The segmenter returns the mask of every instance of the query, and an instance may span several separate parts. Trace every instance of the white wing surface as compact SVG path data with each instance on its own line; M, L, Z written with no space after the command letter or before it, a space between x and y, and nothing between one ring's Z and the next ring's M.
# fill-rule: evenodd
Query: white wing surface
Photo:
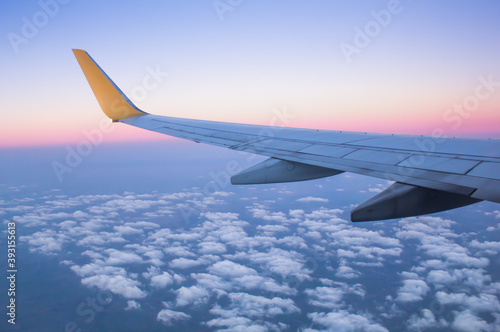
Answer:
M500 140L486 139L440 138L420 136L381 134L277 127L197 120L147 114L136 107L120 90L85 51L74 50L75 55L103 111L114 121L184 139L267 156L267 160L233 176L232 184L254 184L300 181L335 175L346 171L394 181L392 186L354 209L351 214L351 221L370 221L406 217L443 211L486 200L500 203Z

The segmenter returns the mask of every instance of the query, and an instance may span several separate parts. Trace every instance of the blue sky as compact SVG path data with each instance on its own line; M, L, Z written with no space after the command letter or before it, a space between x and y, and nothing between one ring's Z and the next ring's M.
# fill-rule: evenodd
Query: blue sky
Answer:
M466 2L401 1L396 3L397 10L370 40L369 44L360 48L348 61L341 48L343 42L354 46L358 28L364 31L375 19L374 13L387 12L394 1L366 1L362 2L244 1L225 12L222 21L212 1L152 1L147 3L127 2L70 1L59 6L51 18L37 1L5 2L0 28L5 36L0 46L4 55L1 72L9 79L3 80L5 129L2 146L61 144L78 141L78 132L93 127L102 116L70 50L76 48L86 49L128 95L143 80L148 68L160 68L169 75L158 87L136 102L142 109L159 114L239 122L267 123L272 107L286 106L301 117L294 126L333 129L428 134L437 126L461 136L498 136L498 92L482 103L460 128L453 128L442 118L445 111L472 93L481 76L500 77L497 62L500 44L497 36L500 7L496 1ZM116 140L139 139L143 133L128 131L115 136ZM27 34L25 25L34 24L39 21L37 31ZM24 38L25 43L11 43L13 36ZM156 135L146 139L158 139Z

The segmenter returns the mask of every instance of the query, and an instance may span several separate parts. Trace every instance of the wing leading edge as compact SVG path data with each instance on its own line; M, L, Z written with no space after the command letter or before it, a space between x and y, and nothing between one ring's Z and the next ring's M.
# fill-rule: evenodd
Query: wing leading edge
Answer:
M349 172L395 181L392 186L354 209L351 214L351 221L371 221L406 217L444 211L486 200L500 203L500 140L453 138L439 138L404 135L379 134L265 126L199 120L153 115L141 111L129 100L86 52L81 50L73 50L78 61L104 113L114 121L184 139L267 156L269 159L233 176L232 184L252 184L303 181Z

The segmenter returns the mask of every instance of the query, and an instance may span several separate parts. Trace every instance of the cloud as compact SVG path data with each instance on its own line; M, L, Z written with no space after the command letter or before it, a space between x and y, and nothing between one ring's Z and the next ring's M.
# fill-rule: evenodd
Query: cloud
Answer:
M172 246L174 247L169 247L164 249L164 251L165 253L173 256L184 257L195 257L196 255L190 251L189 252L189 248L186 246Z
M211 195L216 196L227 197L232 195L235 193L231 192L230 192L219 191L215 192Z
M428 285L423 280L413 279L408 279L403 281L403 286L399 288L398 293L396 300L400 302L414 302L423 300L423 298L427 293L430 289Z
M447 293L442 291L436 292L436 297L440 304L447 305L456 305L470 310L471 311L479 313L480 312L496 312L500 311L500 304L498 299L496 295L491 294L483 293L478 296L470 296L464 293Z
M407 326L409 331L416 331L418 332L430 329L443 328L447 328L448 324L445 320L441 318L438 322L433 313L428 309L423 309L420 316L413 314L408 321Z
M199 250L197 251L201 254L222 254L226 252L226 246L223 244L211 241L209 242L203 242L198 244Z
M344 294L344 290L340 288L324 287L317 287L314 289L307 289L304 293L308 295L309 299L308 303L313 306L325 308L330 309L335 309L341 307Z
M297 295L297 290L292 288L287 285L280 285L273 279L256 275L247 275L245 276L239 277L232 280L234 282L235 286L241 289L252 290L257 289L268 292L281 294L288 295Z
M222 331L238 331L261 332L265 332L269 331L268 326L254 324L254 322L248 318L242 317L230 317L228 318L219 318L213 319L207 322L207 326L212 327L224 327L228 328Z
M142 291L139 287L141 284L136 280L119 275L97 275L95 276L89 277L82 279L81 284L88 286L93 286L97 287L102 290L108 290L115 294L122 295L123 297L131 299L142 298L146 296L146 293Z
M330 200L323 198L309 196L301 198L300 198L295 201L305 203L318 202L326 203Z
M127 302L127 307L125 309L126 311L135 310L140 310L141 308L141 304L134 300L130 300L128 301Z
M68 229L69 228L75 227L77 224L78 223L72 220L66 220L56 225L62 228Z
M198 305L207 303L209 296L209 292L205 289L201 287L195 286L189 287L182 287L175 291L176 295L177 295L176 300L176 306L179 307L190 305Z
M151 278L151 282L150 283L152 287L159 289L164 288L174 283L174 279L173 278L170 274L166 272L162 272L161 274L152 276Z
M448 271L442 270L433 270L432 272L431 270L427 276L427 280L429 283L440 284L447 285L445 284L450 284L456 281L457 280L456 276L452 276Z
M304 210L300 209L296 209L292 210L289 210L289 216L293 218L302 218L305 212Z
M169 239L177 241L188 242L199 240L202 236L201 234L193 232L186 232L184 233L178 233L168 234L167 237Z
M224 212L226 213L220 212L204 212L206 213L201 213L200 216L202 216L206 218L211 221L215 222L226 221L237 220L239 215L238 213Z
M30 247L30 252L39 252L45 254L53 254L56 252L61 251L64 243L68 242L69 237L64 234L55 231L51 229L47 229L47 230L36 232L31 235L23 236L19 237L20 241L26 241Z
M132 196L126 196L125 198L121 198L107 201L99 207L104 211L107 212L122 210L129 213L136 212L136 210L143 210L148 209L156 205L162 205L169 204L164 200L144 200L136 199ZM88 209L90 211L95 213L97 210Z
M122 243L127 241L123 237L118 236L114 233L106 232L101 232L99 233L92 233L92 235L89 235L78 241L77 240L77 245L85 247L92 246L104 246L110 243Z
M295 251L284 250L276 247L272 247L266 252L259 252L255 251L250 253L246 253L242 252L234 255L234 258L249 260L251 262L260 266L263 266L271 273L277 274L285 278L293 277L300 281L309 280L311 279L310 275L312 272L304 267L305 260L303 255Z
M467 286L480 290L484 288L486 284L491 283L491 276L484 274L487 272L483 269L471 269L466 268L462 269L456 269L448 271L442 270L433 270L428 273L427 277L427 281L434 284L439 285L450 285L454 283L459 283L465 286Z
M188 320L192 317L191 316L182 312L174 311L167 309L163 309L158 313L157 317L157 321L159 321L168 326L172 326L177 324L177 322L180 322Z
M228 309L223 309L218 306L210 310L210 313L216 315L220 315L227 318L230 317L246 317L254 319L267 317L271 317L286 314L300 313L300 310L291 299L285 299L277 297L271 298L260 296L252 295L245 293L231 293L227 295L231 303Z
M145 232L141 229L137 229L130 226L115 226L114 225L113 230L121 235L135 235L142 234Z
M173 261L169 262L169 266L174 269L187 269L195 267L202 265L201 261L182 258L183 257L172 260Z
M488 324L488 323L468 310L458 313L457 313L451 326L454 330L462 332L468 332L489 331L494 331Z
M399 223L401 230L395 234L401 239L415 239L419 241L418 249L431 258L426 264L432 263L441 269L445 269L451 266L465 266L471 268L484 268L489 264L489 260L484 257L474 257L470 255L470 251L467 248L456 243L452 240L458 237L450 228L456 222L438 217L432 217L427 216L423 217L415 217L402 219ZM476 246L481 246L477 241Z
M479 241L475 239L470 242L470 246L474 248L479 249L483 251L483 254L494 255L500 252L500 241L491 241L479 242Z
M220 290L229 291L234 285L230 282L226 281L222 278L218 276L210 274L204 273L193 274L190 275L192 279L196 280L197 284L206 289L216 290Z
M106 259L106 264L111 265L118 265L138 263L142 263L144 261L141 257L134 253L127 251L121 251L114 249L108 249L104 251L110 256Z
M339 278L352 279L356 278L360 276L360 273L351 268L352 267L347 266L343 265L345 266L339 266L335 275L335 276Z
M285 223L287 222L287 219L285 213L281 212L271 212L261 207L253 207L249 209L252 213L254 218L256 218L271 222L272 221L276 222Z
M326 313L320 312L314 312L307 315L313 322L326 328L330 331L341 332L363 331L372 332L389 332L386 328L379 324L372 322L368 318L358 314L352 314L344 310Z
M211 274L214 274L226 278L232 278L241 277L249 275L257 275L257 271L253 269L234 262L227 260L223 260L225 261L218 262L209 267L208 270Z

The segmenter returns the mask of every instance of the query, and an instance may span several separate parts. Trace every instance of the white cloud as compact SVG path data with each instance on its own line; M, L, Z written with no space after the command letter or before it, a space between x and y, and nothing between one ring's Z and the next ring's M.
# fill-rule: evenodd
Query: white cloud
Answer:
M159 289L164 288L174 283L174 279L173 278L170 274L166 272L162 272L162 274L152 276L151 278L151 282L150 283L152 287Z
M161 321L164 324L168 326L172 326L179 322L185 321L190 319L192 317L191 316L182 312L174 311L167 309L163 309L158 313L157 317L157 321Z
M407 324L409 330L418 332L430 329L443 328L447 327L448 323L443 319L437 320L431 310L427 309L423 309L420 316L413 314L410 318Z
M258 273L253 269L234 262L227 260L223 260L225 261L218 262L209 267L208 270L211 273L222 277L229 278L233 278L240 277L248 275L255 275Z
M300 209L295 209L293 210L289 210L289 216L293 218L297 218L299 219L303 217L305 212L304 210Z
M456 277L451 275L448 271L442 270L432 270L434 271L430 271L427 277L427 281L430 283L447 285L452 283L456 281L457 279Z
M485 253L490 255L494 255L500 252L500 241L491 241L479 242L479 241L475 239L471 241L470 246L481 250Z
M51 229L47 229L47 230L36 232L31 235L23 236L19 237L20 241L27 241L31 252L39 252L45 254L54 254L54 253L62 250L62 245L70 239L65 235L55 231Z
M230 192L219 191L215 192L211 195L216 196L227 197L232 195L235 193L231 192Z
M187 269L195 267L202 265L201 261L182 258L183 257L172 260L173 261L169 262L169 266L174 269Z
M208 300L209 296L209 292L205 289L201 287L195 286L189 287L182 287L175 291L176 295L177 295L176 300L176 306L179 307L190 305L196 305L205 304Z
M56 225L62 228L71 228L77 225L77 222L76 222L72 220L66 220Z
M191 274L191 278L197 281L197 284L206 289L217 290L229 291L234 285L230 282L226 281L219 276L203 273L199 273L197 274Z
M152 222L142 221L138 221L136 222L128 222L124 224L124 226L137 227L147 229L159 228L161 226L157 224Z
M134 235L143 234L144 231L143 230L134 228L130 226L114 226L113 229L114 230L121 235Z
M298 202L308 203L313 202L319 202L326 203L330 200L323 198L309 196L295 200Z
M242 332L246 331L253 332L266 332L270 330L266 326L253 324L255 323L248 318L242 317L230 317L228 318L219 318L213 319L207 322L207 326L212 327L226 327L227 329L217 331L233 331Z
M280 275L285 278L293 277L301 281L307 280L311 279L310 275L313 271L306 269L304 265L305 261L304 256L296 251L285 250L274 247L265 252L258 252L256 251L249 253L240 252L232 257L248 260L253 263L258 265L265 266L269 272Z
M115 294L121 295L126 298L132 299L145 297L146 293L142 291L139 287L141 284L136 280L119 275L96 275L94 276L85 278L81 281L83 285L90 286L95 286L102 290L108 290Z
M114 249L108 249L104 251L110 256L106 259L106 264L113 265L119 265L137 263L141 263L144 261L141 257L134 253L126 251L121 251Z
M267 292L276 293L287 295L296 295L298 290L290 288L288 285L281 285L277 284L275 280L269 278L256 275L247 275L245 276L239 277L232 280L236 286L242 289L250 290L255 289L259 289Z
M344 290L340 288L324 287L317 287L314 289L308 289L304 291L308 295L309 299L308 303L314 306L330 309L340 308L342 304L342 300L344 295Z
M226 248L224 244L211 241L209 242L203 242L198 244L199 250L197 251L201 254L222 254L226 252Z
M255 228L258 230L268 233L280 232L284 232L288 231L288 228L284 226L280 225L259 225Z
M412 302L421 301L426 294L427 294L430 289L428 285L423 280L415 279L408 279L403 281L403 286L399 288L398 293L396 300L400 302Z
M278 315L300 313L300 310L291 299L285 299L277 297L271 298L260 296L251 295L246 293L231 293L227 295L231 301L229 309L223 309L217 306L209 311L210 313L216 315L220 315L224 317L239 317L241 316L256 319L254 318L273 317Z
M342 265L344 266L339 266L339 267L336 272L336 277L340 278L353 279L359 277L360 273L357 271L348 266Z
M226 221L237 220L239 215L238 213L224 212L226 213L220 212L207 212L205 213L201 213L200 216L203 216L209 220L212 221L216 222L221 221Z
M188 250L188 247L184 246L176 246L172 247L169 247L164 249L164 252L168 254L173 256L184 257L195 257L196 255Z
M493 327L489 326L487 322L475 315L467 310L456 314L455 318L451 326L454 330L462 332L472 332L489 331L493 331Z
M465 308L470 310L474 312L496 312L500 311L500 304L496 295L483 293L478 296L470 296L464 293L447 293L442 291L436 292L436 297L439 302L444 305L457 305Z
M358 314L352 314L344 310L327 313L320 312L322 313L314 312L307 315L316 324L323 326L329 330L327 331L344 332L362 331L371 332L389 332L386 328L381 325L371 321L368 318Z
M127 307L125 309L126 311L135 310L140 310L141 308L141 304L134 300L130 300L128 301L127 302Z

